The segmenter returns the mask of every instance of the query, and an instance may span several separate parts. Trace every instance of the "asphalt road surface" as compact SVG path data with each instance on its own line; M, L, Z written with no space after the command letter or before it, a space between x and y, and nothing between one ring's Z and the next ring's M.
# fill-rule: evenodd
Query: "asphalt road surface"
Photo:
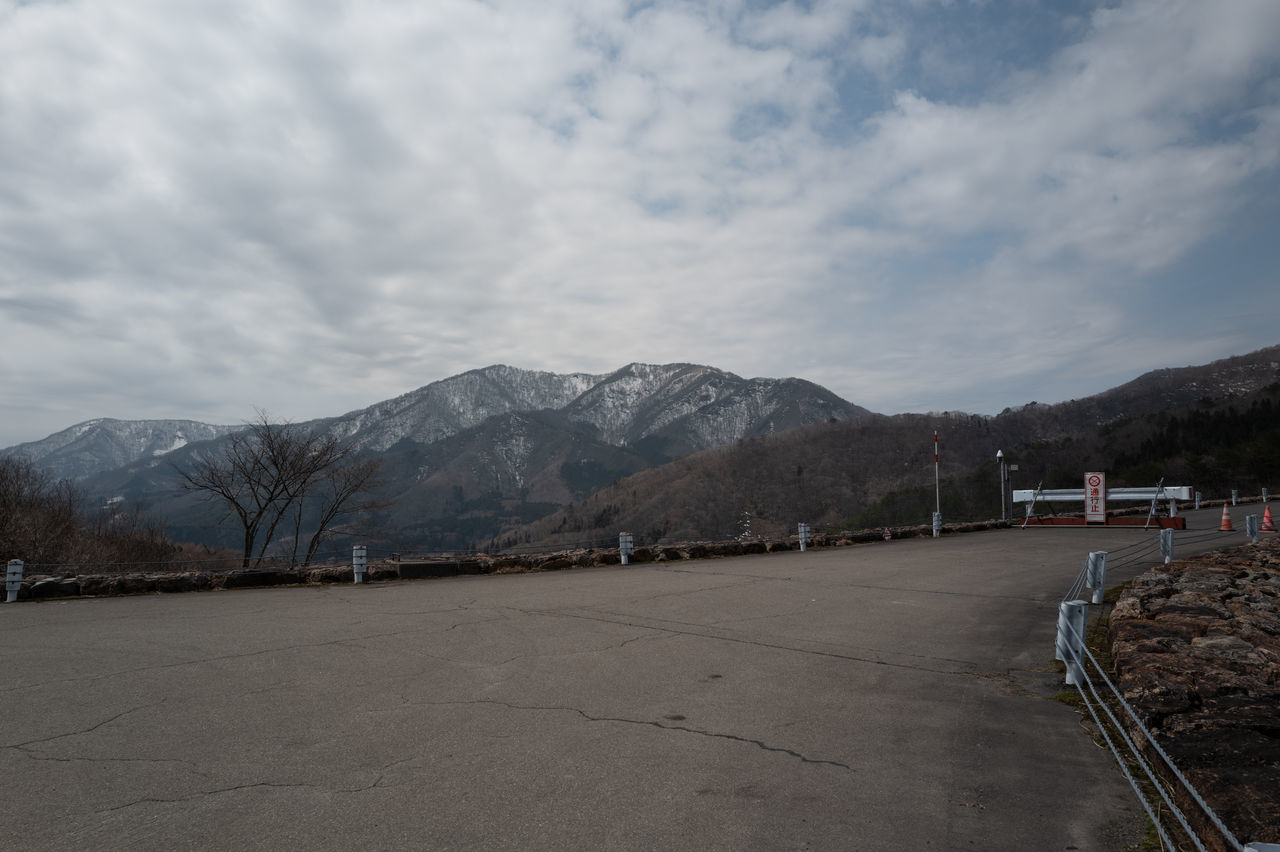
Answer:
M1089 552L1156 540L1156 532L1113 528L1007 530L730 559L411 582L20 603L0 606L0 847L8 849L1081 849L1119 849L1140 835L1142 810L1108 754L1093 743L1074 711L1050 697L1063 688L1052 664L1056 608ZM1195 513L1178 554L1245 541L1243 533L1214 535L1221 509Z

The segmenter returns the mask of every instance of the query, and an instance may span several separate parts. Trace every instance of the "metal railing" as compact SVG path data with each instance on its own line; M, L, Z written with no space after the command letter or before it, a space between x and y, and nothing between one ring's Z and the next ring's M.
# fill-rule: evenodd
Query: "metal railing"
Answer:
M1233 850L1280 849L1273 844L1242 844L1182 772L1121 693L1087 645L1087 602L1078 598L1086 587L1095 591L1094 603L1101 603L1100 589L1105 583L1106 562L1118 557L1109 567L1115 569L1148 563L1154 566L1172 557L1172 530L1161 530L1158 534L1115 551L1091 553L1059 605L1057 655L1066 665L1066 683L1074 687L1125 777L1139 799L1166 848L1177 849L1170 832L1157 813L1159 809L1145 788L1154 790L1194 847L1203 852L1207 838L1200 836L1174 800L1183 796L1193 802L1219 835L1217 839ZM1133 729L1159 758L1154 768L1116 712L1127 718ZM1213 531L1181 537L1184 544L1225 537L1231 533ZM1130 769L1137 766L1141 780Z

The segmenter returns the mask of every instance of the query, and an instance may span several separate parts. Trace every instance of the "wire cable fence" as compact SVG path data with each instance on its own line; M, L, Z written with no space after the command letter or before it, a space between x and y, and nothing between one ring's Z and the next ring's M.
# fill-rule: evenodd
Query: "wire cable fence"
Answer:
M1089 649L1083 635L1071 627L1067 628L1076 640L1071 655L1085 685L1075 684L1082 699L1105 735L1106 727L1101 724L1094 708L1101 708L1128 748L1130 757L1142 768L1150 784L1154 787L1186 833L1188 838L1199 851L1206 848L1181 811L1174 803L1167 788L1173 786L1152 769L1142 755L1142 751L1125 730L1125 726L1115 716L1111 706L1116 705L1125 712L1144 740L1160 758L1165 768L1214 826L1231 849L1240 850L1245 849L1155 739L1134 710L1108 676L1105 669ZM1106 692L1101 695L1085 664L1086 659L1106 687ZM1158 820L1152 820L1170 848L1175 848ZM1147 809L1151 813L1145 794L1131 779L1131 783ZM1126 759L1119 756L1113 746L1112 750L1128 776ZM1084 686L1088 687L1089 695L1085 695Z
M1077 599L1088 583L1089 563L1087 559L1085 566L1073 581L1060 606L1058 648L1066 653L1062 658L1067 667L1067 682L1075 687L1084 706L1157 831L1165 849L1176 850L1185 847L1176 843L1172 834L1176 833L1161 816L1162 812L1171 815L1182 832L1180 838L1201 852L1209 848L1221 848L1218 842L1207 848L1207 838L1198 833L1176 800L1193 802L1225 848L1242 852L1249 849L1237 839L1160 745L1109 676L1106 668L1089 649L1085 615L1086 603ZM1161 549L1159 536L1154 542L1142 541L1106 554L1109 569L1146 565L1150 567L1160 564L1161 558L1152 559ZM1181 539L1183 545L1223 538L1223 531L1189 535ZM1135 738L1139 737L1157 757L1149 761ZM1109 560L1114 553L1123 557L1114 563ZM1079 610L1076 619L1069 616L1073 608Z
M1106 558L1109 565L1114 569L1128 566L1145 562L1150 554L1158 551L1160 546L1158 536L1154 541L1147 539L1140 540L1124 547L1106 552ZM1087 556L1083 565L1062 599L1063 602L1076 599L1086 586L1089 572L1089 560ZM1123 559L1113 558L1123 555Z

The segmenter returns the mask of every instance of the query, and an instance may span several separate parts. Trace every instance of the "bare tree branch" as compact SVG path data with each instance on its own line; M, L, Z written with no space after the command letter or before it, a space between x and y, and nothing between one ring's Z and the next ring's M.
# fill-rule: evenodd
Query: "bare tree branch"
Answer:
M372 460L350 461L354 450L331 435L310 432L297 425L273 423L264 411L244 430L227 436L217 448L197 457L190 469L181 472L187 489L225 504L229 514L237 519L243 531L243 566L260 565L275 542L281 524L287 517L292 524L291 560L296 563L298 546L305 531L311 535L304 563L309 565L317 547L336 519L361 509L351 501L374 486L379 464Z

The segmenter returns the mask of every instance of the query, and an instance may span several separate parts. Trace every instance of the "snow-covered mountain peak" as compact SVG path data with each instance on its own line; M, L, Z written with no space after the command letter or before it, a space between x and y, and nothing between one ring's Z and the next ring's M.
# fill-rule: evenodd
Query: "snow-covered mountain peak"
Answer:
M114 469L142 458L161 456L194 442L213 439L244 427L238 426L214 425L188 420L123 420L108 418L97 418L77 424L41 440L17 445L0 452L5 455L25 457L57 478L79 480L96 473Z
M621 448L650 438L659 442L650 455L663 458L714 446L774 428L775 423L794 425L837 417L855 417L867 412L814 385L793 380L748 379L704 365L633 363L605 375L583 373L558 374L497 364L465 372L344 415L297 424L329 432L369 452L384 452L405 440L428 446L475 427L498 415L546 410L561 412L570 424L583 424L597 440ZM27 456L54 474L77 479L138 461L163 457L192 443L218 437L240 427L216 426L190 421L127 421L99 419L82 423L33 444L20 445L7 451ZM525 458L525 447L517 439L506 452L511 460Z

